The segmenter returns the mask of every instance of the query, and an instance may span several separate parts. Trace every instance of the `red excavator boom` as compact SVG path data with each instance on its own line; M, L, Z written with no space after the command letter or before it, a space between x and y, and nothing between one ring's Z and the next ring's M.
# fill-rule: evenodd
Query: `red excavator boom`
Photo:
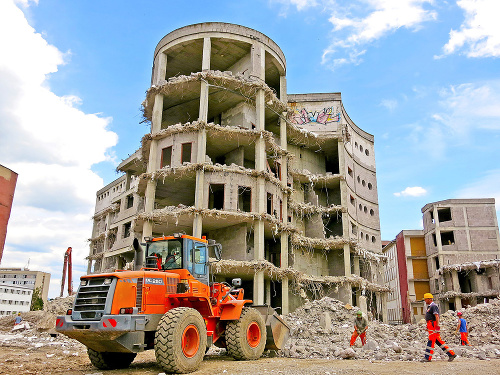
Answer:
M64 258L63 272L62 275L61 286L60 297L63 297L64 286L66 277L66 273L67 273L68 279L68 294L70 297L73 293L72 284L72 248L70 247L69 246L65 253Z

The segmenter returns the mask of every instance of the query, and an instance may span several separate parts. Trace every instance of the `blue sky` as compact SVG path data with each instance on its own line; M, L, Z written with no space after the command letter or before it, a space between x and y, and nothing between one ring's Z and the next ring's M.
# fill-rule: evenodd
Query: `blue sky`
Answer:
M382 238L390 241L400 230L421 228L421 208L427 203L450 198L495 197L500 203L500 168L498 164L500 128L500 23L495 19L500 12L498 0L341 0L169 1L3 0L0 8L0 163L20 173L1 267L24 267L30 258L30 268L52 273L51 297L58 293L64 251L68 245L74 248L75 280L86 271L86 262L96 190L117 178L116 165L139 147L141 138L149 129L141 120L140 105L149 86L154 48L162 37L177 28L194 23L214 21L240 24L263 32L280 46L287 59L288 93L341 92L347 113L358 126L375 136L375 143ZM66 142L67 137L78 139L75 143Z

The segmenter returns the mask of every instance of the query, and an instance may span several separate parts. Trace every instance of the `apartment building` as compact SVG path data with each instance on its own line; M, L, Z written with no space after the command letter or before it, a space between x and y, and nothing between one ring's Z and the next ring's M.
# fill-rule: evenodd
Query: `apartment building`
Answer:
M427 204L422 209L424 224L424 231L431 292L436 295L443 309L460 309L465 305L474 305L498 296L500 292L499 268L500 264L500 239L494 198L487 199L450 199Z
M37 271L31 271L27 269L15 268L0 268L0 287L5 287L9 286L16 287L27 288L32 291L38 288L40 288L42 298L45 304L47 301L51 274L45 272Z
M387 285L391 288L388 298L388 316L389 322L396 323L406 323L417 322L425 316L423 295L430 291L429 278L425 243L423 230L403 230L397 235L395 240L393 241L383 249L383 253L388 257L388 261L385 265L385 272Z
M389 258L385 265L386 285L391 288L387 301L389 321L396 323L401 321L406 323L417 322L425 316L424 293L431 292L442 311L455 310L485 302L500 295L500 250L499 233L494 199L450 199L427 204L422 209L424 230L402 230L394 240L383 248L383 253Z
M223 261L212 264L212 272L219 281L241 276L247 296L257 304L269 303L285 313L293 310L307 300L328 295L357 305L363 297L372 313L385 319L387 287L383 286L383 264L386 258L381 252L381 246L374 144L374 137L357 126L348 116L339 93L287 94L285 55L276 43L258 31L238 25L222 23L201 23L180 28L166 35L158 44L154 53L152 79L143 104L144 119L151 124L151 132L143 136L141 148L117 166L123 175L96 193L96 207L89 259L89 273L128 267L133 258L132 239L183 232L197 237L205 236L222 244Z
M32 300L33 289L24 286L10 285L0 283L0 316L16 314L19 312L25 312L30 311L31 304Z
M1 165L0 166L0 263L2 258L5 242L7 230L7 225L9 220L14 194L15 188L17 181L17 174L11 170Z

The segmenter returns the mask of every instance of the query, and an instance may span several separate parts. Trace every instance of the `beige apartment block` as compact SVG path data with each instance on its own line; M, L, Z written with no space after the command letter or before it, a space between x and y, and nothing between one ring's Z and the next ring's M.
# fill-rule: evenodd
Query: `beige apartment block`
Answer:
M292 311L306 301L328 295L356 305L366 299L369 311L385 319L387 287L383 286L381 243L374 145L374 137L356 126L344 109L340 93L287 94L286 58L277 44L260 32L243 26L223 23L201 23L180 28L166 35L157 45L154 55L151 85L143 104L144 119L151 124L151 132L143 136L141 148L118 166L124 175L98 192L89 260L89 274L127 267L133 258L132 239L181 232L198 237L205 236L222 244L224 259L211 265L212 272L218 281L241 276L246 296L258 304L268 303L285 313Z
M14 268L0 268L0 286L4 287L9 285L18 287L27 288L33 291L39 287L40 293L45 305L47 303L50 280L50 273L39 271L32 271L28 269ZM15 310L19 312L23 310Z
M459 310L465 305L474 305L485 301L500 294L500 280L499 275L500 259L500 239L494 199L451 199L428 204L422 208L426 249L431 291L441 303L443 309Z

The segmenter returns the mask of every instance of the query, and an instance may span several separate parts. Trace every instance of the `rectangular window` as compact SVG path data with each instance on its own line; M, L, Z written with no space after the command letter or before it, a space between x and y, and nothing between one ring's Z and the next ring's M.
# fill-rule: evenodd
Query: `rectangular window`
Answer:
M123 238L128 238L130 236L131 232L131 222L127 222L129 223L124 224L123 228L124 230L123 234Z
M191 161L191 155L192 147L192 143L183 143L181 149L181 163L185 163L186 162L190 163Z
M443 222L450 221L452 218L451 213L451 209L449 208L441 208L437 210L438 214L438 218L439 222Z
M277 178L281 180L281 164L277 162L275 163L276 169L276 174Z
M224 208L224 191L225 185L223 184L210 184L209 187L209 209L214 209L223 210Z
M453 231L448 231L450 232L441 232L441 242L443 246L447 245L451 245L455 244Z
M251 212L251 189L250 187L242 186L238 186L238 210L245 212Z
M283 220L283 202L280 198L280 218L279 218L282 223Z
M437 256L435 257L434 258L436 270L438 270L440 268L439 259Z
M134 199L133 195L128 195L126 199L127 199L127 209L132 208L134 203Z
M430 218L432 223L435 223L434 218L434 214L432 210L430 212L429 210Z
M172 146L169 146L169 147L162 149L161 168L172 165L171 164L172 154Z
M271 215L273 214L273 195L271 193L267 193L267 213Z
M432 233L432 237L434 245L435 246L437 246L437 241L436 234L434 233Z
M351 168L349 166L348 169L348 175L352 177L353 177L353 172Z

